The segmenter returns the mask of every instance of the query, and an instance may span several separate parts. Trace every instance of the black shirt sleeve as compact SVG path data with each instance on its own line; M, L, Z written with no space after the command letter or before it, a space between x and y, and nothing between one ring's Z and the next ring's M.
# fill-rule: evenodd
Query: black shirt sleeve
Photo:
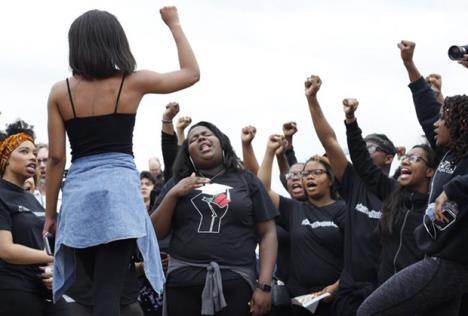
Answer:
M3 201L0 200L0 230L4 230L11 231L12 227L12 223L10 213L8 210L7 206L5 205Z
M436 145L434 137L435 136L433 124L438 120L440 113L440 109L441 105L437 100L432 90L428 84L422 76L420 79L409 84L409 88L410 88L413 96L413 100L418 120L425 134L428 141L433 149L436 149Z
M173 163L177 155L178 149L177 140L177 136L175 132L171 135L161 131L161 142L163 159L165 168L164 169L164 178L169 180L172 176L172 171Z
M468 175L464 175L462 176L460 175L455 177L446 184L444 186L444 190L450 200L456 201L457 203L466 204L468 201Z
M338 203L337 204L338 210L333 220L342 231L344 232L345 228L346 212L346 205L343 200L342 202L341 200L336 202Z
M362 132L358 125L357 120L349 124L345 124L347 133L347 141L352 163L357 173L369 190L373 192L383 201L393 190L395 184L393 180L383 173L381 169L374 164L368 150L365 142L362 136Z
M297 163L297 159L293 148L286 150L285 153L286 158L289 165L290 166L291 166Z
M277 218L277 223L286 230L289 231L291 219L295 205L297 202L291 199L281 196L280 195L279 208L279 215Z
M161 203L167 193L175 186L176 182L175 178L170 178L169 181L166 182L162 188L150 212L151 215L158 207Z
M269 196L260 180L253 174L249 171L245 171L245 175L249 186L250 195L252 199L253 205L254 219L255 223L259 223L273 219L278 215L278 210L274 206Z

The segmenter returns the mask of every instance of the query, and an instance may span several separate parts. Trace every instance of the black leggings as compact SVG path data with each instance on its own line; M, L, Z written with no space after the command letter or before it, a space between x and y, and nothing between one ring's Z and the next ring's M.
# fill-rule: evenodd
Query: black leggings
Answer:
M75 249L77 257L82 263L86 272L93 284L93 294L94 316L120 316L120 300L125 278L131 263L131 258L134 252L136 244L135 239L125 239L83 249Z
M69 316L68 306L62 298L55 304L40 297L37 294L30 292L11 290L0 290L0 316Z
M197 316L201 314L201 296L204 285L197 286L177 287L167 287L165 292L168 311L168 316ZM226 307L219 312L214 314L216 316L250 316L250 309L248 304L252 296L252 291L247 282L243 279L234 279L223 281L223 292L227 305Z

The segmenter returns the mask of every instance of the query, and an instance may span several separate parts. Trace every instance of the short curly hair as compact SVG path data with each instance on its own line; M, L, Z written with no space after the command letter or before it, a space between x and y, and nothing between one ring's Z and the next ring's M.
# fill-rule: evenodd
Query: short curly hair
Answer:
M5 130L6 134L7 137L20 133L25 133L29 135L34 139L35 139L34 126L29 124L24 121L20 119L18 119L12 123L8 124Z

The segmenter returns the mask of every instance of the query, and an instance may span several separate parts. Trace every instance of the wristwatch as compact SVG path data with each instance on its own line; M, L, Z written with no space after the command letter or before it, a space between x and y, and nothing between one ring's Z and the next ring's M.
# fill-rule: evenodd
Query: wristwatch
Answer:
M256 284L256 288L261 289L263 291L267 292L271 292L271 286L272 285L268 284L257 282Z

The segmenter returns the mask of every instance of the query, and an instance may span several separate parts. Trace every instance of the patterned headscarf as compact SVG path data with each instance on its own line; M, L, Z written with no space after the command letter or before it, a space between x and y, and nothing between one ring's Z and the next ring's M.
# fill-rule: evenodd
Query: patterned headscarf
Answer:
M34 143L33 137L25 133L21 132L8 137L0 143L0 175L3 175L8 161L12 152L22 143L26 141L30 141Z

